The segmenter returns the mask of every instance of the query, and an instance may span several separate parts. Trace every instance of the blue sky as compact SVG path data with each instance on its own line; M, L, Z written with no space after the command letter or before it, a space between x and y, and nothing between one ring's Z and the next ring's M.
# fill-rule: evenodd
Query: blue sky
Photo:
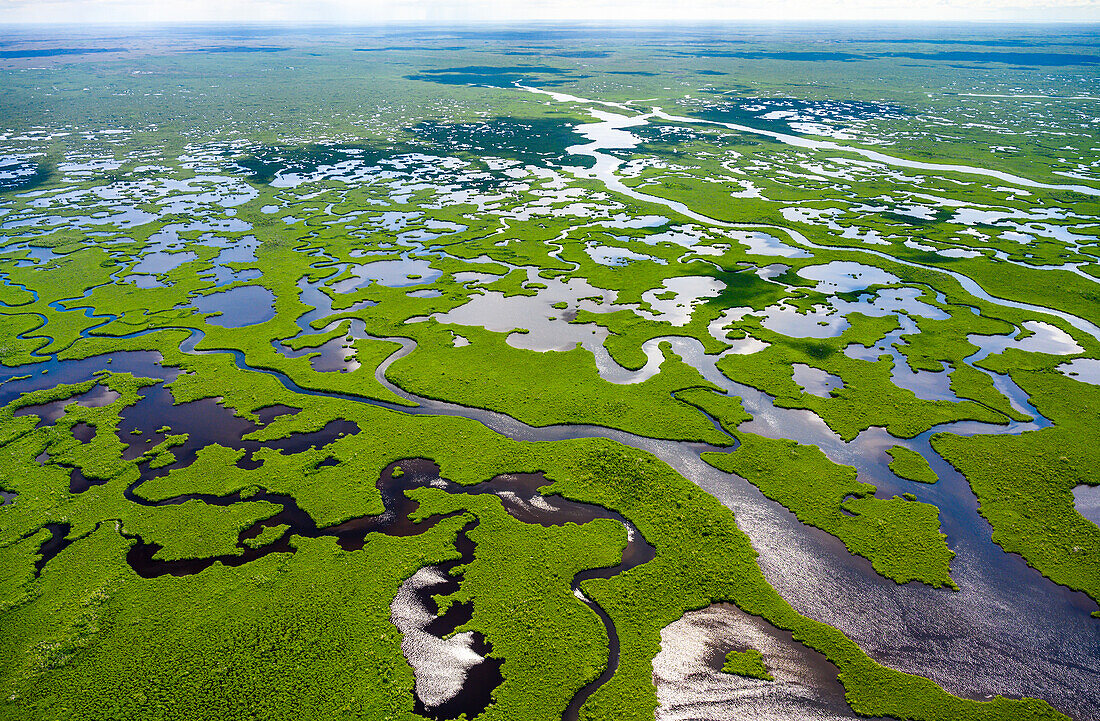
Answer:
M372 24L420 22L446 23L550 21L557 20L592 21L706 21L833 19L837 20L903 20L1100 21L1100 0L639 0L0 0L0 22L55 22L78 23L230 21L235 22L306 22Z

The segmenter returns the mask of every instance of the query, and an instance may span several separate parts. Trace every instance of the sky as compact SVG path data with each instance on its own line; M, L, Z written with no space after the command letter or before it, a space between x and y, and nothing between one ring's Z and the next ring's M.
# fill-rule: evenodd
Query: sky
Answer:
M1100 21L1100 0L0 0L0 23L72 23L219 22L352 24L537 22L550 21L668 21L677 22L762 20L983 21L1043 22L1052 21Z

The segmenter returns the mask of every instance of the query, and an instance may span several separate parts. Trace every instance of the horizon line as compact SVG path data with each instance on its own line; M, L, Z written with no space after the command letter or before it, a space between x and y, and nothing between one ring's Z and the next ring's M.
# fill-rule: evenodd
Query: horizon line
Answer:
M750 18L742 20L723 18L682 20L674 19L647 19L626 21L613 18L514 19L510 20L487 19L456 22L449 20L400 19L377 22L350 22L290 20L210 19L182 20L137 20L89 22L62 20L36 20L0 19L0 26L65 26L85 28L110 27L221 26L343 28L379 28L395 26L423 26L456 28L469 27L539 26L554 25L579 27L586 26L631 28L636 27L703 27L726 26L781 25L795 26L800 25L874 26L879 25L937 26L994 25L1042 26L1055 24L1100 25L1100 10L1095 18L1080 19L1056 17L1045 19L991 18L927 20L906 17L865 19L838 19L834 17L772 18Z

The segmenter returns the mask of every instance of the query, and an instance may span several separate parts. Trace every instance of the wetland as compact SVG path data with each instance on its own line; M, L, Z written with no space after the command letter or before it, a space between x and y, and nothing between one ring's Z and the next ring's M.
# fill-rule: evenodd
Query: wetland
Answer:
M4 718L786 719L1097 719L1100 706L1100 176L1095 173L1097 50L1086 36L1011 28L1012 51L988 51L989 33L882 28L877 41L842 25L825 30L746 28L488 29L260 29L242 37L213 26L180 38L148 28L80 44L24 31L0 56L6 107L0 119L0 701ZM866 65L892 79L887 88L854 71Z

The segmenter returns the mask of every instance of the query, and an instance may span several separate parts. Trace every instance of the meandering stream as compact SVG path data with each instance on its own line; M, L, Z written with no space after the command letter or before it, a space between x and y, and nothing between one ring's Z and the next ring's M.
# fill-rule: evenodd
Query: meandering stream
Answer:
M856 466L860 479L878 485L880 495L909 492L940 507L943 529L957 554L951 573L962 589L957 593L913 583L900 586L875 574L866 560L851 556L834 537L799 523L791 513L739 477L718 471L699 459L709 446L647 438L605 427L586 425L531 426L502 413L422 398L395 386L385 377L390 365L416 351L416 342L406 338L384 338L402 345L373 372L379 385L414 405L407 406L350 395L304 389L284 373L252 367L242 351L197 349L203 332L186 328L190 332L179 348L186 353L228 353L239 368L271 375L292 392L373 405L394 413L460 416L472 419L509 438L528 442L604 437L652 453L730 507L760 555L759 562L768 580L797 610L840 629L882 664L932 678L953 693L981 698L993 694L1039 697L1085 719L1100 705L1100 625L1088 615L1097 608L1087 597L1054 584L992 542L990 526L977 514L977 503L964 479L929 448L932 433L1018 433L1048 424L1009 379L998 379L999 387L1034 421L998 425L970 422L946 423L909 440L898 440L879 428L870 428L846 444L812 412L777 408L766 394L724 377L698 341L679 337L657 338L644 346L651 363L634 375L626 371L615 382L630 382L653 369L662 342L728 394L740 396L752 417L743 430L819 445L832 460ZM335 535L353 546L370 532L401 533L404 495L391 476L382 480L387 516L360 519L322 530L289 497L266 493L254 498L282 505L283 511L258 526L289 525L291 529L276 543L224 557L174 562L154 560L155 547L138 539L130 563L143 575L196 572L217 561L235 565L267 553L287 551L289 535ZM723 227L782 231L798 246L825 250L788 228L724 223L695 212L682 204L643 194L624 185L614 173L621 161L603 151L629 143L625 129L654 118L700 122L656 113L631 117L602 113L602 122L577 128L590 142L570 150L596 159L595 168L576 173L603 182L612 192L664 206L701 223ZM60 361L54 356L44 363L3 370L0 402L7 402L26 391L86 379L103 367L156 378L174 378L174 370L161 367L156 353L122 352L83 361ZM579 584L592 575L617 573L646 561L646 542L639 535L618 566L577 575L572 587L605 624L611 652L605 671L571 700L565 718L574 718L586 699L614 674L618 658L617 635L609 617L579 591ZM1068 313L992 297L963 274L905 261L873 250L849 249L955 277L969 293L992 303L1058 317L1080 330L1100 339L1100 327ZM888 472L885 449L902 444L922 453L941 479L935 486L915 488ZM157 424L172 424L191 405L173 406L163 385L142 391L146 399L159 394ZM944 172L972 172L980 169L910 163L893 158L894 164ZM57 527L43 549L44 556L62 548L67 529ZM370 338L362 321L351 321L349 338ZM599 103L526 87L564 102ZM242 428L225 426L229 445L241 442ZM233 503L239 498L194 497L209 503ZM1025 180L990 171L978 173L1012 182ZM315 443L340 430L326 428L319 437L297 441ZM126 493L131 500L145 503L134 485ZM561 517L552 515L530 522L558 522ZM459 487L454 492L480 492L474 487ZM190 442L196 447L208 441L197 436ZM182 502L186 496L159 502Z

